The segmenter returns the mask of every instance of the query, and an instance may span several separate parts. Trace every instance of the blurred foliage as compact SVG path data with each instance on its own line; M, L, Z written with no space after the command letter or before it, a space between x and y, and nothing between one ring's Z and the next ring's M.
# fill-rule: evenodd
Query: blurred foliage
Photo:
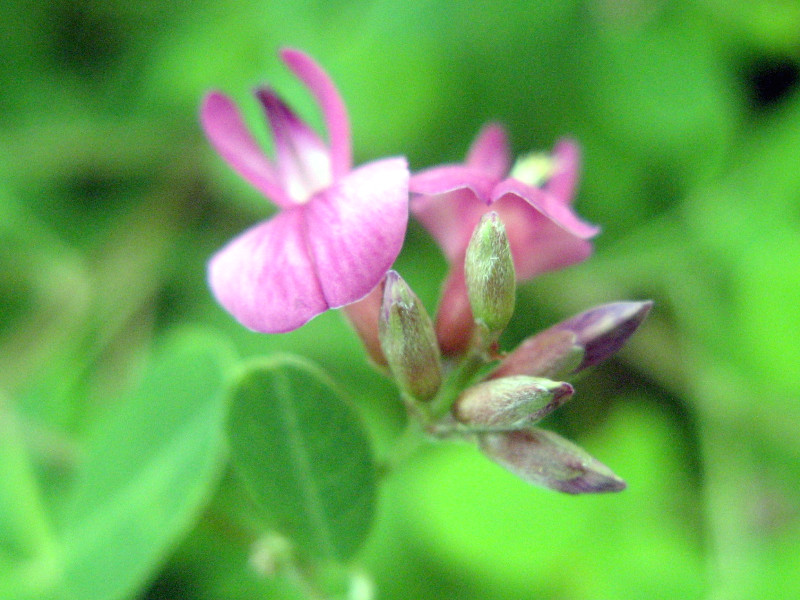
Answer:
M374 1L121 2L117 0L4 1L0 15L0 305L0 590L10 599L32 597L56 558L75 570L95 551L105 571L84 570L88 598L292 598L288 582L258 575L248 562L251 545L261 535L222 468L212 370L196 361L226 362L214 349L230 343L242 357L292 351L320 364L353 399L379 452L385 451L403 422L391 385L363 361L359 342L333 311L288 335L262 336L245 331L212 302L205 283L205 261L225 240L270 212L268 205L211 152L196 123L199 101L206 89L221 88L242 103L255 124L260 118L248 91L267 79L304 111L312 104L275 57L280 45L302 47L328 69L349 104L357 160L405 153L414 169L460 159L481 124L493 118L507 124L516 151L549 147L559 135L573 134L584 147L585 166L577 210L603 229L592 260L524 285L504 346L590 305L621 299L654 298L657 308L620 357L580 381L575 399L546 424L577 440L629 482L629 490L616 496L571 498L526 486L465 447L430 448L384 482L375 529L355 562L374 578L380 598L788 598L800 596L800 445L795 427L800 417L800 292L800 8L793 0L762 0L734 5L718 0L657 0L465 3ZM396 268L432 310L446 265L423 229L413 224ZM90 531L66 527L124 488L117 514ZM171 344L163 339L187 325L214 328L216 334L193 334ZM164 443L163 462L147 462ZM22 573L12 558L28 556Z

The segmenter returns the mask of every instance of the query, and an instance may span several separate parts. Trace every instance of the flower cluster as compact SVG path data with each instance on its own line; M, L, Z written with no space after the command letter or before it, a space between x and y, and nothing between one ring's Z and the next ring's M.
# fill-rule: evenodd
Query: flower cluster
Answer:
M274 160L267 158L249 132L232 100L217 91L206 95L200 117L208 139L230 166L277 205L278 214L242 233L210 259L208 280L218 302L246 327L263 333L292 331L329 308L344 307L374 363L387 368L400 390L411 417L435 437L457 436L473 440L488 457L529 482L570 493L622 490L624 482L576 445L535 425L572 396L575 388L565 379L607 358L627 340L649 312L650 302L620 302L590 310L527 339L506 356L498 350L498 338L513 316L516 283L588 258L598 228L579 219L572 209L579 169L579 147L571 140L558 141L552 153L526 155L512 165L505 131L495 123L482 129L462 163L435 167L410 175L404 158L388 158L352 168L349 120L342 99L326 73L309 57L297 50L283 50L280 58L317 99L328 134L324 141L268 87L254 92L266 115L274 140ZM412 290L391 267L401 249L410 210L441 246L450 266L434 323Z

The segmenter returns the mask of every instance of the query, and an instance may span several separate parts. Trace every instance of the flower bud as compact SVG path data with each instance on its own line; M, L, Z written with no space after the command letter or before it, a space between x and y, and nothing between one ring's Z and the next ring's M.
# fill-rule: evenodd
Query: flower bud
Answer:
M477 426L481 428L501 430L518 429L535 423L557 408L571 397L574 391L570 384L536 377L514 376L479 383L465 391L457 400L453 408L454 417L463 424Z
M483 216L474 231L466 252L465 265L465 276L468 295L474 318L477 323L482 324L492 333L501 333L510 321L514 309L516 285L514 266L509 243L504 226L496 212L490 212Z
M572 494L620 491L626 488L625 482L614 474L610 469L598 461L577 445L551 432L533 427L523 430L483 434L480 438L480 447L489 458L513 473L528 483Z
M584 349L583 359L573 372L579 371L601 362L619 350L647 316L652 306L652 300L642 302L617 302L599 306L579 314L550 328L554 330L574 332L576 339L576 344Z
M402 278L394 271L389 271L387 275L379 321L379 336L383 352L391 372L401 390L417 400L424 402L430 400L439 390L442 379L442 371L440 354L431 320L420 301Z
M576 345L576 334L567 330L548 329L523 341L515 350L505 357L495 370L489 375L489 379L494 379L508 377L514 375L522 375L558 379L574 371L583 359L584 352L582 348Z

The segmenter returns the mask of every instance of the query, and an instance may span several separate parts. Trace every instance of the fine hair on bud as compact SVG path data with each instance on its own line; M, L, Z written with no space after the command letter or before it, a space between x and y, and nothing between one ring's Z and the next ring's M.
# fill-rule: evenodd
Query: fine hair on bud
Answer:
M515 270L508 239L504 225L496 212L489 212L483 216L473 233L467 249L465 261L465 274L468 296L475 321L487 328L490 333L501 333L508 324L514 311L516 286Z
M513 376L482 382L468 389L457 400L453 408L453 413L456 419L463 424L479 428L501 430L517 429L537 422L568 400L575 391L570 384L536 377Z
M440 353L432 321L419 299L401 277L394 270L387 273L379 321L379 336L382 349L393 377L402 391L417 401L426 402L432 399L439 390L442 380L442 369Z
M572 494L611 492L621 491L626 488L625 482L617 476L606 466L587 453L584 449L554 433L534 427L523 430L485 434L480 437L480 449L492 460L510 471L528 483Z

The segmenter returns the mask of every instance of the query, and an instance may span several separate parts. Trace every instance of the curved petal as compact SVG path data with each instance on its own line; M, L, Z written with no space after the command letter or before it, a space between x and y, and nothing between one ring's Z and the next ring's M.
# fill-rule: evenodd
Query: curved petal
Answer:
M564 138L557 142L551 155L556 164L554 173L544 186L544 190L562 204L571 205L576 193L580 167L580 149L577 143L572 139Z
M294 204L278 183L272 165L247 129L234 103L226 96L218 92L212 92L206 95L201 108L201 124L210 142L227 163L246 180L279 206L285 208Z
M424 170L413 175L410 180L409 185L410 192L415 194L434 195L442 194L467 187L481 200L487 205L490 201L492 189L500 180L489 175L477 169L460 165L445 165Z
M466 161L468 167L481 171L497 180L501 180L508 174L510 167L510 153L505 130L501 125L492 123L483 127L473 142L469 150Z
M337 89L330 78L320 66L306 54L297 50L288 48L280 50L280 56L289 69L305 84L317 100L322 112L329 138L332 166L334 178L343 177L352 167L351 143L351 136L348 115L343 101Z
M535 208L523 198L514 194L508 194L500 198L492 207L499 215L505 225L514 261L517 279L523 281L543 273L559 269L584 260L591 254L592 247L591 243L561 226L544 213Z
M596 235L600 229L579 219L569 206L563 204L539 188L529 186L517 180L509 178L498 184L492 192L492 204L505 195L515 195L526 201L532 207L569 233L580 238L587 239Z
M307 248L303 206L280 213L270 220L257 225L238 236L212 257L209 266L209 280L211 288L219 303L247 328L264 333L279 333L296 329L328 308L317 278L316 270Z
M330 154L328 149L316 133L310 128L269 88L259 88L256 92L256 96L264 108L273 133L278 176L284 189L297 203L304 203L316 192L330 185L333 179L331 169Z
M391 158L369 163L355 170L313 198L304 206L308 236L307 244L314 261L322 290L327 303L333 308L349 304L363 297L377 285L395 260L403 244L408 218L408 171L405 158Z

